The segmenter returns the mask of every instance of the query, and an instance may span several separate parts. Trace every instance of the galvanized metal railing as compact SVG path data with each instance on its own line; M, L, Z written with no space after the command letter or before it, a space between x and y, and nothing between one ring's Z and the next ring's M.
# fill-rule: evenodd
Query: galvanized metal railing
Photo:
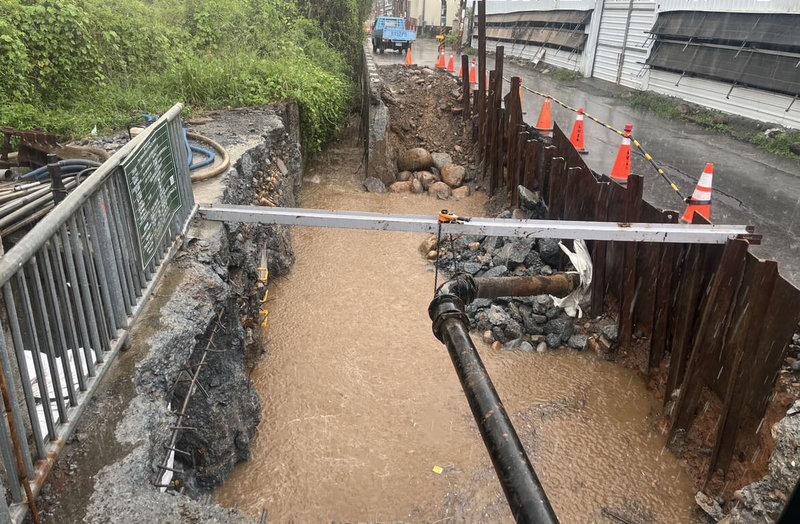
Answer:
M5 496L0 497L0 522L20 522L29 508L26 492L36 497L63 445L75 427L87 403L126 340L131 327L171 257L178 248L196 208L192 192L186 152L182 142L180 114L183 106L177 103L153 125L114 154L0 259L0 281L6 311L0 323L0 364L6 388L7 409L0 430L0 454ZM160 126L167 126L181 203L151 260L143 262L138 247L133 211L121 163Z

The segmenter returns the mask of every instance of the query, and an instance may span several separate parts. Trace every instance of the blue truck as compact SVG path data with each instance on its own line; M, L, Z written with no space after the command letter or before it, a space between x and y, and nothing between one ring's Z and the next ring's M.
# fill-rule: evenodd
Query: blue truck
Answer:
M395 49L402 53L409 48L412 42L416 40L416 31L406 30L405 18L397 17L379 16L373 26L372 39L373 53L378 52L383 54L386 49Z

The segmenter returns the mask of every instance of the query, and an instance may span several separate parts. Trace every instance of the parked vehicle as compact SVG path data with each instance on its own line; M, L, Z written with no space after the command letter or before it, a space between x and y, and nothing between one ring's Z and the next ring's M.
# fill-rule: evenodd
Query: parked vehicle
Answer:
M386 49L395 49L402 53L409 48L412 42L416 40L416 32L404 29L406 26L405 19L401 17L397 17L379 16L373 26L372 39L373 53L378 52L383 54Z

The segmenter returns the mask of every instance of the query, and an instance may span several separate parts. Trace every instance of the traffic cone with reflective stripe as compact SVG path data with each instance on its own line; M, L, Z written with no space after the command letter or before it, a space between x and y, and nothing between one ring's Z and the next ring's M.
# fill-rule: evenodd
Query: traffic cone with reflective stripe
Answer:
M473 57L471 67L470 66L469 79L471 91L477 89L477 75L476 58Z
M583 108L579 108L577 114L575 122L572 131L570 139L571 142L578 152L584 154L588 153L584 146L584 119Z
M437 68L444 69L446 68L446 64L445 53L444 49L442 49L441 54L438 59L436 65Z
M455 72L454 67L454 54L451 50L451 53L450 58L447 65L447 71L453 73Z
M546 96L545 100L542 107L535 129L541 133L542 135L549 136L552 131L552 126L550 102L550 97Z
M624 186L627 185L631 167L631 154L630 150L631 140L632 124L625 125L623 139L610 175L611 179Z
M692 223L695 211L710 221L710 208L712 187L713 167L713 163L707 163L692 196L688 201L688 205L682 218L683 222Z
M407 66L411 66L412 64L412 59L411 46L409 46L407 50L406 56L405 59L405 65Z

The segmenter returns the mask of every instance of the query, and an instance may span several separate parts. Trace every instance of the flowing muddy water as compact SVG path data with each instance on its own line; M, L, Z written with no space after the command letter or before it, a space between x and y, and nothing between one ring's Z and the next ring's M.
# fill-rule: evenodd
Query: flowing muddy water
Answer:
M268 351L252 374L262 401L262 419L249 461L238 465L232 478L214 494L219 504L237 507L255 516L268 509L270 522L392 521L421 522L509 522L512 518L445 348L433 336L427 310L433 289L433 272L416 249L426 235L297 227L292 232L297 261L289 276L270 283ZM605 522L607 511L635 522L686 522L694 519L692 482L654 429L656 406L642 380L629 371L585 353L565 349L543 354L492 350L475 337L481 355L561 522ZM482 194L446 204L423 195L365 194L352 173L359 162L333 149L317 169L328 177L303 184L303 207L433 215L443 207L462 215L480 215L485 199ZM443 468L441 475L433 472L434 465Z

